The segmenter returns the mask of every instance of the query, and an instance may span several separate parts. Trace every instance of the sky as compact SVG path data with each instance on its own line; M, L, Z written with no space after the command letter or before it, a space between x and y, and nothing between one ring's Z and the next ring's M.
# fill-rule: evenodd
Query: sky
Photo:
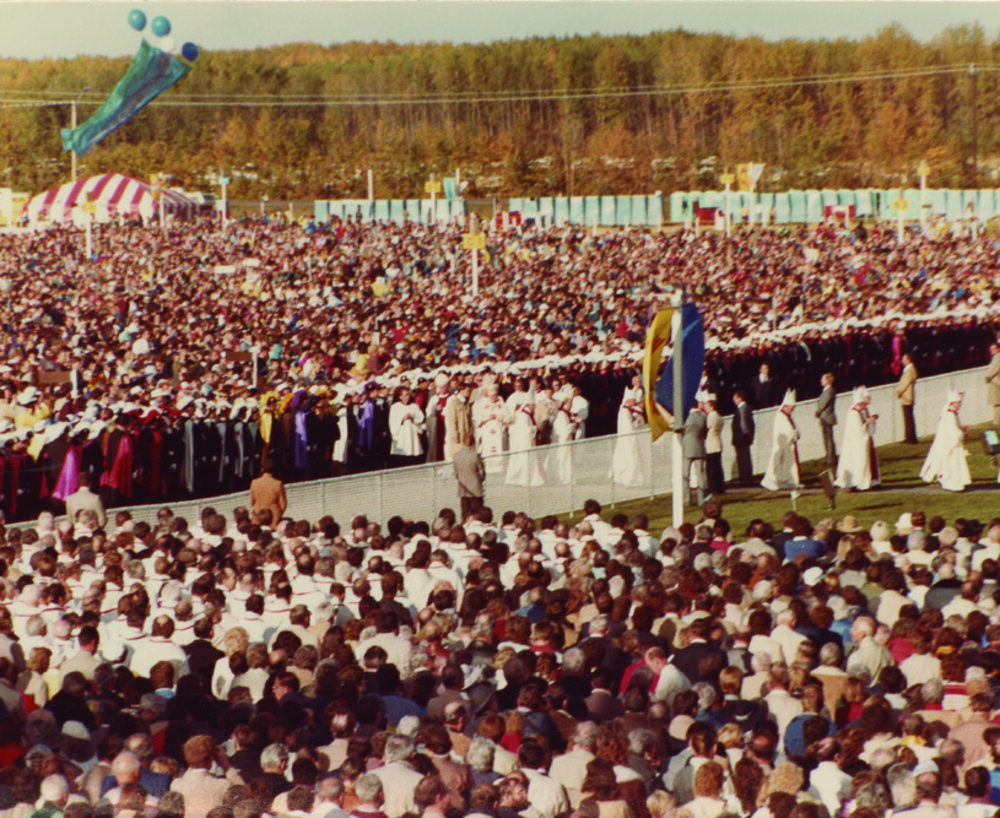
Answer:
M681 27L689 31L761 36L770 41L790 37L806 39L862 38L896 22L918 39L927 42L949 25L980 24L990 40L1000 32L1000 2L951 0L623 0L521 0L461 0L189 0L185 2L106 0L0 0L0 58L69 58L84 54L111 56L133 55L140 36L126 24L129 10L140 7L150 19L160 14L170 19L177 44L191 40L204 50L242 49L294 42L315 42L324 45L353 41L438 42L472 43L537 36L644 33Z

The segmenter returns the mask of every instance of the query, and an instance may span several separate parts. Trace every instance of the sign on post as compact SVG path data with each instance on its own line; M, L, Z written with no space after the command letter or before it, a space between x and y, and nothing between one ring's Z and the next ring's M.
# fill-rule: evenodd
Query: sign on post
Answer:
M472 250L486 250L486 235L483 233L465 233L462 237L462 245L463 249Z

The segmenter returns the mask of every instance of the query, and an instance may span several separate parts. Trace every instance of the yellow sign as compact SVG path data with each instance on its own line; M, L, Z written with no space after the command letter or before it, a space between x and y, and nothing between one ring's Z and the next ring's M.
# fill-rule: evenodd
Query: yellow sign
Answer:
M918 168L918 176L925 177L929 175L931 169L927 162L923 162Z
M723 185L731 185L735 180L734 174L729 173L725 173L720 176L720 180Z
M477 234L467 233L462 235L462 243L463 249L472 250L486 250L486 235L481 233Z
M80 209L83 213L92 215L97 213L97 202L89 200L80 205Z
M905 211L909 210L909 202L904 199L898 199L893 201L893 209L897 211Z
M670 342L672 335L672 326L673 308L669 307L659 310L648 329L643 366L643 384L645 391L646 413L653 442L670 428L665 418L660 413L655 402L655 391L659 373L659 368L665 346Z
M436 194L442 192L442 182L435 180L429 180L425 185L425 192L429 194Z
M743 163L736 166L736 179L739 190L748 192L754 189L762 174L765 167L764 163Z
M150 184L153 198L158 201L160 199L162 187L163 187L165 174L158 172L151 175Z

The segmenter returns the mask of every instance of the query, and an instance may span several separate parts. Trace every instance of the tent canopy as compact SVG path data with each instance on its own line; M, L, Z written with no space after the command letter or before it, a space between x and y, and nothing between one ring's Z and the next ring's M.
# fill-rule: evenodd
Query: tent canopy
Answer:
M107 222L118 216L138 215L148 220L158 212L159 205L150 186L145 182L117 173L110 173L82 179L52 188L32 198L25 207L25 213L30 223L51 222L63 223L68 222L85 223L91 216L83 206L89 202L94 203L93 219L97 222ZM187 218L196 214L198 208L195 202L175 191L162 189L164 208L169 216Z

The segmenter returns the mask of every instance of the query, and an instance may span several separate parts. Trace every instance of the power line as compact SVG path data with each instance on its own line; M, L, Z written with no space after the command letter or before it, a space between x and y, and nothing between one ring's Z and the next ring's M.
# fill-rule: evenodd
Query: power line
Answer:
M968 64L958 65L915 67L877 71L680 84L672 85L485 92L422 93L409 95L395 93L388 95L373 94L287 95L237 94L223 95L172 94L150 103L157 106L175 107L367 107L408 105L487 104L518 102L555 102L722 93L897 80L965 74L969 71ZM39 107L69 105L68 92L7 91L0 98L0 107ZM977 65L976 70L985 73L1000 73L1000 65ZM19 98L10 94L48 94L47 98ZM99 95L93 100L89 94L80 102L97 104L104 99Z

